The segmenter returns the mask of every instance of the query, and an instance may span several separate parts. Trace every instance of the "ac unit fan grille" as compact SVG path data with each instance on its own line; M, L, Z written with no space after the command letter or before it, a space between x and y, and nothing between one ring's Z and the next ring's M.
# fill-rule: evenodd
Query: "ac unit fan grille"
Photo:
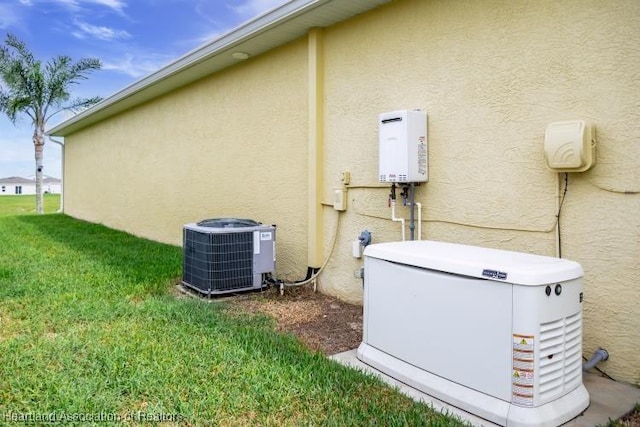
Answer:
M230 291L249 288L253 286L253 232L225 233L203 233L192 230L185 229L185 249L183 271L183 281L205 293Z

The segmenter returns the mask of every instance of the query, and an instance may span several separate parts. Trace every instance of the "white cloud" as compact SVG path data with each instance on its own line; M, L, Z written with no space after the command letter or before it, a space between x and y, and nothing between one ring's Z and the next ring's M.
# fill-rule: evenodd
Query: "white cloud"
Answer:
M8 4L0 3L0 29L8 28L16 24L19 20L18 16L15 10Z
M75 0L51 0L55 3L59 3L63 5L73 9L77 9L79 6L78 2Z
M118 12L122 13L124 9L127 5L125 1L119 0L80 0L89 3L93 3L105 6L110 8Z
M236 6L231 6L231 9L236 13L246 18L253 17L283 4L287 1L284 0L247 0Z
M218 38L226 33L238 23L231 25L226 21L220 21L218 18L220 5L214 3L209 1L198 2L194 10L202 19L209 23L209 30L199 37L192 39L186 40L181 44L186 44L191 45L195 44L199 45L208 43ZM226 7L239 17L240 22L252 18L287 2L287 0L241 0L235 5L227 3Z
M71 33L77 38L83 39L87 35L103 40L125 39L132 36L127 31L114 29L109 27L92 25L82 21L76 20L75 25L82 31L75 31Z
M128 75L134 78L139 78L156 71L172 59L173 58L165 55L140 55L126 54L124 57L116 60L103 60L102 70L111 70Z
M209 43L225 34L228 30L216 30L212 31L209 31L202 35L198 37L187 39L182 40L176 43L176 45L183 46L187 46L188 49L196 48L205 44Z
M123 14L127 4L125 0L18 0L22 5L29 6L33 6L35 2L45 3L43 2L57 3L74 10L80 9L83 4L101 5L113 10L119 14Z

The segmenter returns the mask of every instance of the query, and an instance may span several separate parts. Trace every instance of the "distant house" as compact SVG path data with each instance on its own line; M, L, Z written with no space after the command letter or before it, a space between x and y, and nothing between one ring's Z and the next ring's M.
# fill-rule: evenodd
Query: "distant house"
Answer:
M34 176L26 178L22 177L7 177L5 178L0 178L0 195L36 195L36 185ZM43 189L44 193L59 194L61 193L61 180L55 177L45 176L43 180Z

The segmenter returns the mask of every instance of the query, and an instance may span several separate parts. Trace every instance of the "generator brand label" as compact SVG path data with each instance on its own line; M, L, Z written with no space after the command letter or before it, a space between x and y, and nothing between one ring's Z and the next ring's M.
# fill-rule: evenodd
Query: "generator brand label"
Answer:
M533 335L513 334L513 338L512 342L513 346L512 381L512 403L521 406L526 406L530 407L534 405L535 370L534 347L535 338Z
M505 272L489 269L484 269L482 273L483 276L494 279L505 280L507 279L507 273Z
M268 241L272 240L272 233L270 232L261 232L260 235L260 240L263 241Z

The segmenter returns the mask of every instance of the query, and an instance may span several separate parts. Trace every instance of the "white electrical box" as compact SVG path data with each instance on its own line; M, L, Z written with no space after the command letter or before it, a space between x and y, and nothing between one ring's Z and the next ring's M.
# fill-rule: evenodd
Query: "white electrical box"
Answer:
M572 120L555 122L548 125L545 132L544 149L545 157L547 165L550 169L560 172L582 172L587 170L595 164L595 151L596 147L594 135L595 133L591 126L583 120Z
M407 241L368 245L365 250L365 276L363 341L358 350L358 358L365 363L427 394L502 426L558 426L579 415L589 404L589 396L582 382L582 332L583 270L578 263L563 259L434 241Z
M344 188L335 188L333 191L333 208L337 211L345 211L347 208L347 190Z
M380 114L378 119L379 133L379 181L387 183L424 182L428 181L428 152L427 129L427 113L419 110L401 110Z

